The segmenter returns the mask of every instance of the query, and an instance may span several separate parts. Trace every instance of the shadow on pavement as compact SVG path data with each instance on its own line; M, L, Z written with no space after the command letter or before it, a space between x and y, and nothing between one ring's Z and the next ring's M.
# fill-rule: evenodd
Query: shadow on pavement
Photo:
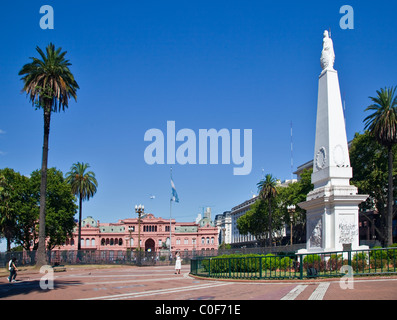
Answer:
M58 281L54 281L54 289L42 289L40 285L40 280L38 279L36 280L29 280L25 281L21 280L11 283L7 282L8 283L0 283L0 299L12 297L21 296L18 298L25 299L30 299L29 297L25 297L25 295L29 294L34 292L38 294L34 296L34 300L45 299L49 297L44 295L52 290L61 290L71 285L76 285L82 283L79 281L64 281L60 282ZM43 297L39 296L43 293Z

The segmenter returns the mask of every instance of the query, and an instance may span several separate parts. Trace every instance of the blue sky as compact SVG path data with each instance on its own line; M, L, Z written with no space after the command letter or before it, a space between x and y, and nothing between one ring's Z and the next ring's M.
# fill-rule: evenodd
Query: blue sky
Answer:
M165 133L167 121L175 121L177 131L187 127L198 134L199 129L253 129L252 172L247 176L233 176L233 165L173 165L173 178L181 202L173 205L172 217L180 221L193 221L203 206L212 206L213 217L250 198L264 172L283 180L291 177L290 126L293 122L294 168L313 158L318 81L323 30L331 28L336 56L335 68L338 72L342 94L346 103L347 136L350 141L356 132L363 132L364 109L370 104L369 96L374 96L381 87L396 85L397 63L395 1L335 1L329 2L307 1L62 1L31 1L3 2L1 12L0 93L0 168L9 167L26 175L41 167L43 128L42 112L34 109L21 91L22 85L18 72L31 56L37 56L36 45L44 49L50 41L68 52L66 56L72 64L71 69L79 86L77 102L71 101L68 110L52 116L50 139L49 167L55 167L66 173L74 162L88 162L96 174L99 185L97 194L83 206L83 216L92 216L104 223L135 216L133 206L143 203L147 211L164 218L169 218L170 180L170 165L148 165L144 160L144 150L150 144L144 141L145 131L157 127ZM54 10L54 30L42 30L39 25L41 5L50 4ZM342 30L338 24L343 15L338 12L345 3L354 8L354 30Z

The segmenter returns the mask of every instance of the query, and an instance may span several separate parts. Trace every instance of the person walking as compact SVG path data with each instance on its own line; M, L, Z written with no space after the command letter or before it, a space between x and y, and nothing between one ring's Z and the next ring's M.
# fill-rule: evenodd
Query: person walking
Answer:
M8 278L8 281L11 282L16 282L15 277L16 279L18 269L17 268L15 264L16 259L14 256L9 262L9 268L10 274Z
M175 274L180 274L181 268L181 260L179 252L177 252L176 255L176 259L175 270L176 270Z

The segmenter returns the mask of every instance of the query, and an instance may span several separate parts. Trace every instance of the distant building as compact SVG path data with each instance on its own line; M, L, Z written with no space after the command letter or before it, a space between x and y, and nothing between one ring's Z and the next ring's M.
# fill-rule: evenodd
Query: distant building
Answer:
M219 232L218 240L219 244L226 243L224 244L229 244L233 241L231 240L232 230L232 224L231 211L226 211L222 214L220 214L216 215L215 219L215 223L218 228L218 234Z
M101 223L90 216L82 220L81 237L81 250L116 250L121 251L134 250L138 248L139 229L138 218L127 218L114 223ZM173 252L178 251L213 250L218 249L218 229L210 219L204 218L197 223L193 222L176 222L173 218L171 221L171 247ZM140 246L143 250L152 252L164 249L169 245L170 237L170 220L156 217L152 214L144 214L141 218L140 229ZM78 230L76 226L72 237L66 240L65 245L58 246L52 250L77 250Z
M256 242L255 236L249 234L247 235L241 235L237 227L237 220L242 216L248 211L250 210L252 204L257 200L258 196L253 196L252 198L232 208L230 213L231 219L231 243L232 247L251 246Z
M232 247L251 247L259 245L259 243L256 238L256 237L250 234L245 235L241 235L237 227L237 220L247 212L251 209L251 205L259 198L254 194L253 197L234 207L232 209L230 213L231 219L231 243ZM295 179L291 179L282 181L278 180L276 185L279 187L287 187L291 183L299 181ZM286 233L287 225L281 231L281 236L285 237Z

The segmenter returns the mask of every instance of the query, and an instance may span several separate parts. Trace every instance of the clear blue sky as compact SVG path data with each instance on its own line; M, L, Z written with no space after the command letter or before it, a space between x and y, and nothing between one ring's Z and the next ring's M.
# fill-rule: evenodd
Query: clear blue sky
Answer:
M83 206L83 216L92 216L104 223L135 216L134 205L142 203L154 216L169 217L170 181L170 165L146 165L143 155L148 142L143 141L145 132L154 127L166 132L166 120L176 120L176 129L189 128L198 133L198 129L253 129L253 171L247 176L233 176L233 165L173 165L173 177L181 203L173 204L173 217L180 221L193 221L203 206L212 206L213 215L228 210L250 197L262 175L262 170L282 180L290 178L290 123L293 122L294 168L313 158L318 81L323 30L331 28L336 54L335 70L338 70L341 90L346 102L347 136L351 140L356 132L363 132L364 108L370 104L369 97L382 87L396 85L397 64L396 19L397 6L395 1L235 1L62 1L28 0L2 3L1 17L0 86L0 168L9 167L26 175L41 167L43 128L42 112L34 109L21 91L22 85L18 72L31 56L37 56L36 45L44 49L51 42L67 51L67 57L72 64L71 69L79 86L77 104L72 100L68 110L52 116L50 139L49 167L55 167L66 173L74 162L89 162L99 181L98 193ZM42 30L39 25L41 5L53 5L55 22L54 30ZM354 30L342 30L339 26L341 5L350 4L354 10Z

